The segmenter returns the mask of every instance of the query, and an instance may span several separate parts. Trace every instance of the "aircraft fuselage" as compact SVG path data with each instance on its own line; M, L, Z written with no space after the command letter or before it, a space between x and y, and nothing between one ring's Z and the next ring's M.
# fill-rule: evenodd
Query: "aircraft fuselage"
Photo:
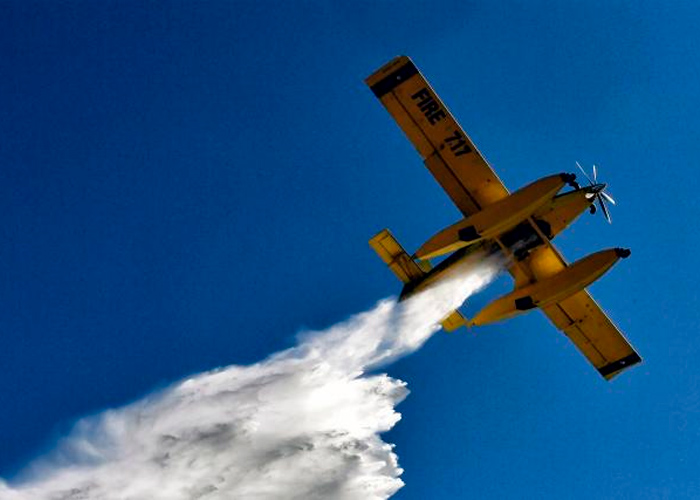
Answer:
M459 264L479 249L491 254L501 252L510 266L527 268L518 264L526 260L539 248L546 245L591 206L593 199L591 195L601 190L603 185L595 185L577 189L561 194L556 194L570 179L563 173L541 179L510 195L511 204L503 203L504 207L487 213L485 217L478 217L481 212L462 220L431 237L416 253L415 258L427 259L437 255L451 254L433 268L422 279L405 284L401 294L402 300L442 280L449 278L458 272ZM481 227L484 235L477 234L474 238L473 221L490 221ZM497 214L501 215L501 221L497 220ZM525 277L534 282L533 277ZM512 212L505 211L510 207Z

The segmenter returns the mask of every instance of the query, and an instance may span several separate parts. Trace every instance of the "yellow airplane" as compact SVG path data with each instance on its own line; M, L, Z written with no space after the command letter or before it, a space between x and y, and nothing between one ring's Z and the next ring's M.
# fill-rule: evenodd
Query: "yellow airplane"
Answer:
M627 368L641 362L640 356L585 289L621 259L630 255L629 249L616 248L600 251L569 265L550 241L587 209L594 213L596 200L610 223L610 217L604 200L615 202L604 190L606 186L597 182L597 172L594 165L592 179L582 170L589 183L586 187L579 186L573 174L562 173L542 178L511 194L498 177L410 59L399 55L366 79L366 83L392 116L418 151L427 167L464 216L462 220L434 235L410 257L387 229L370 239L370 245L404 284L402 299L456 273L458 264L478 249L503 252L509 263L508 270L515 280L514 291L490 303L469 321L458 311L453 312L441 322L445 330L451 331L463 326L477 326L499 321L536 308L541 309L557 328L563 331L604 378L609 380ZM448 254L446 258L433 267L428 260ZM574 189L559 193L567 184Z

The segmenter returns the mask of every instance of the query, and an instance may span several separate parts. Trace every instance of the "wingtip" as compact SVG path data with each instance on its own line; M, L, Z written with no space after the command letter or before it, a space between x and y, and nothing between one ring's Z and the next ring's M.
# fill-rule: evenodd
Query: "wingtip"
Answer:
M610 380L629 368L642 362L642 358L634 351L632 354L599 368L598 371L606 380Z
M631 250L627 248L619 248L619 247L614 249L617 256L624 259L628 258L631 254Z

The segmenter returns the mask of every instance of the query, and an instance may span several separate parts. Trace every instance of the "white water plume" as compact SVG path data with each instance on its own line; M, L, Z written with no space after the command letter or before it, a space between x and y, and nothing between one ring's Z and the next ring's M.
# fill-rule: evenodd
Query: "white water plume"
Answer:
M299 345L250 366L233 366L195 375L130 405L81 420L52 454L35 462L11 485L0 480L0 500L68 500L313 499L386 499L404 485L393 446L382 441L380 434L392 428L401 417L393 408L407 396L406 384L385 374L366 375L367 371L420 348L439 327L439 321L494 277L499 267L496 261L473 258L460 276L406 301L382 300L373 308L325 330L301 334Z

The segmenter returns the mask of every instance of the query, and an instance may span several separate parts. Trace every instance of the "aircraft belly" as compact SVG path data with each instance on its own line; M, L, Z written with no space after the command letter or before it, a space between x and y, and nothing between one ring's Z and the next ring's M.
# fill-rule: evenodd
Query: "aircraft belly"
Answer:
M543 178L486 207L482 210L443 230L432 237L416 252L415 256L420 259L428 259L449 253L485 238L493 238L515 226L529 217L538 209L552 200L565 184L566 180L566 174L558 174Z
M459 263L465 260L478 250L487 248L487 242L481 242L462 248L455 252L428 272L424 278L406 284L403 289L400 296L401 301L417 293L426 289L440 281L447 280L460 274L463 270ZM492 251L497 251L497 248L492 248Z

